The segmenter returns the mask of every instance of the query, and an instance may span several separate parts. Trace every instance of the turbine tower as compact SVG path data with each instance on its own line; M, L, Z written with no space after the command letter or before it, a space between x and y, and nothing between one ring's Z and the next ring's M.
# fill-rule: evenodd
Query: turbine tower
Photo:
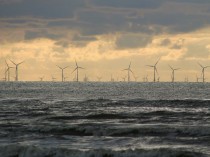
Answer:
M131 69L131 61L127 69L123 69L123 71L127 71L128 73L128 82L130 82L130 71L133 75L133 71Z
M111 80L109 81L114 82L115 81L111 73Z
M19 65L20 65L25 61L19 62L21 63L16 63L11 60L10 60L16 67L16 72L15 81L18 81L18 69Z
M62 82L64 82L64 71L67 67L68 69L68 66L64 67L61 67L57 65L57 66L60 70L61 68L62 74L61 78L62 76Z
M6 72L4 72L8 74L7 79L9 82L10 80L10 69L15 67L10 67L6 61L5 59L5 61L7 68Z
M159 63L160 57L157 62L153 65L147 65L145 66L152 67L154 70L154 80L152 81L156 82L156 72L158 75L157 67L158 61Z
M199 63L198 63L202 69L202 75L201 73L203 82L205 82L205 69L209 67L210 67L210 66L204 66Z
M175 71L179 70L181 68L174 68L169 65L170 69L171 67L172 72L171 79L172 77L172 82L176 81L175 80Z
M76 60L75 59L76 67L72 73L76 71L76 80L78 83L79 79L79 69L85 69L83 67L79 67Z
M44 78L44 76L40 77L39 78L41 82L42 82Z

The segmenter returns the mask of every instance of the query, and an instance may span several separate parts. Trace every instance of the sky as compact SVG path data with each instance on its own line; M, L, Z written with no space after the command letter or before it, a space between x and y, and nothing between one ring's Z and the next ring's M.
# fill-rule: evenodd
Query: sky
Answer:
M131 69L140 82L144 76L148 75L149 82L153 80L153 70L145 65L153 65L160 57L160 61L157 66L160 81L171 81L171 72L169 65L175 68L182 68L176 74L175 81L184 81L184 77L188 77L190 81L196 81L196 75L201 76L201 69L198 62L204 65L210 65L210 0L0 0L0 79L4 77L5 61L6 59L11 66L13 65L9 60L17 62L25 61L19 68L19 80L26 81L36 81L43 76L46 81L51 80L52 74L59 82L61 79L61 72L56 66L70 66L65 71L65 76L71 82L76 74L71 72L75 69L75 59L79 66L86 68L80 71L80 81L86 75L92 80L97 80L97 76L101 76L103 81L110 81L111 74L116 80L122 81L122 77L127 76L127 72L121 70L127 68L131 61ZM206 72L207 81L210 81L210 67ZM15 75L14 68L11 71L11 78L14 79ZM132 76L130 80L135 80Z

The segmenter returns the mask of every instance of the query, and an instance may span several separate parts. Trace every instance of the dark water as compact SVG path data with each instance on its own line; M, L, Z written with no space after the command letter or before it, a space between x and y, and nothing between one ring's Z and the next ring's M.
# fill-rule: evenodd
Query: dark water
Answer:
M210 156L210 84L192 83L101 83L35 83L2 83L0 85L0 157L205 157Z

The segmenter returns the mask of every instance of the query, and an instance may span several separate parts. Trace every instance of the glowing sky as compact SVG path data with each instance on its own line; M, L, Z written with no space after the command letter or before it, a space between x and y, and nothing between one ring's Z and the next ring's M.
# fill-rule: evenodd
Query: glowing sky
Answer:
M121 70L128 67L130 61L132 62L131 67L135 75L139 77L140 82L144 76L149 75L149 81L152 81L152 69L144 65L155 63L160 56L161 58L158 68L161 81L171 81L171 71L168 65L169 64L175 68L181 68L181 70L176 72L176 81L183 81L188 76L190 81L196 81L196 73L199 77L202 71L197 62L199 62L204 65L210 65L210 0L0 0L0 77L4 76L5 59L10 59L16 62L25 61L20 67L19 80L39 80L39 77L45 76L45 80L51 80L51 75L60 80L61 71L55 66L70 66L64 73L68 80L72 80L75 76L72 72L75 66L75 58L79 65L86 69L80 72L81 79L86 75L92 80L96 80L98 76L102 76L104 81L110 80L111 73L115 79L122 80L122 76L126 76L126 72ZM207 81L210 81L210 68L206 70ZM15 76L14 69L11 75ZM12 62L7 62L12 66Z

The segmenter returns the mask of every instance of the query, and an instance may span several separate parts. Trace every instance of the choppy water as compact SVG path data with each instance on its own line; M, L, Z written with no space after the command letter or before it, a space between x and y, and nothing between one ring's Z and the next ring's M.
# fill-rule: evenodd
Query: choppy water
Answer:
M210 156L210 84L192 83L177 83L173 84L169 83L55 83L44 82L12 83L6 83L0 82L0 157L204 157Z

